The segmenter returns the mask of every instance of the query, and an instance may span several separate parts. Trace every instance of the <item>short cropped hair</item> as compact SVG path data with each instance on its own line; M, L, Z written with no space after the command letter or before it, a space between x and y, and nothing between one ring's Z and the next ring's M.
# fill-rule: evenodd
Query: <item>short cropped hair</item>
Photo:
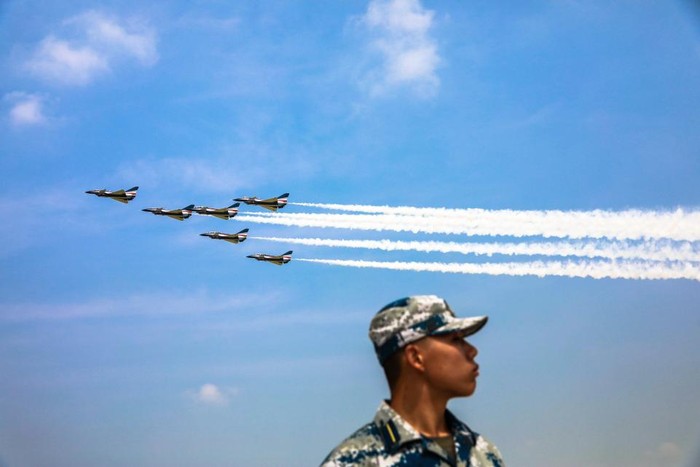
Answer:
M384 371L389 388L393 391L400 377L401 373L403 353L403 349L400 349L391 355L383 362L382 367Z

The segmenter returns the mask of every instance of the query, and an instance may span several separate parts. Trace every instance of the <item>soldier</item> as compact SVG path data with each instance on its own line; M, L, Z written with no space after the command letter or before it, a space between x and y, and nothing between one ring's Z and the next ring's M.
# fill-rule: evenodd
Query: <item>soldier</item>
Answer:
M474 360L478 350L466 341L466 337L479 331L486 323L487 317L456 318L444 299L434 296L414 296L392 302L380 310L371 321L369 335L386 376L392 399L381 403L373 421L358 430L333 450L322 463L322 467L367 466L410 466L503 467L504 463L497 448L485 438L473 431L445 408L452 397L465 397L474 394L479 367Z

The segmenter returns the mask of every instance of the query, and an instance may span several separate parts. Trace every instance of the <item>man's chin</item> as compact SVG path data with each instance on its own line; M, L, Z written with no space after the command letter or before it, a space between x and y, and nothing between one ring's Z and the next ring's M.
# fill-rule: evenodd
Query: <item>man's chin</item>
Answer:
M467 387L460 391L459 396L460 397L468 397L474 394L474 393L476 389L476 383L473 383L473 384Z

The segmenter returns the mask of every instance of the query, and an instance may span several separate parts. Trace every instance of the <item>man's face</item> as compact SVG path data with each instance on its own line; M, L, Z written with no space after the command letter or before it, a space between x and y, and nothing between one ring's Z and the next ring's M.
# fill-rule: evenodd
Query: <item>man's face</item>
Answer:
M421 350L425 370L424 375L434 390L448 398L472 395L476 388L476 380L479 374L479 367L474 359L478 352L476 348L466 341L462 333L456 332L439 336L430 336L422 339L414 344Z

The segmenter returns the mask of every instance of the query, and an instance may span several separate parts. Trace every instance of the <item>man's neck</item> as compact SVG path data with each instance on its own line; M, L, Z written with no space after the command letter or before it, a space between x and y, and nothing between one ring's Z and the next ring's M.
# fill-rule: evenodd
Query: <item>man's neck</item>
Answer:
M415 429L423 435L430 438L452 435L450 429L447 424L445 416L447 399L432 396L425 391L415 389L408 391L397 388L393 393L389 404L395 411Z

